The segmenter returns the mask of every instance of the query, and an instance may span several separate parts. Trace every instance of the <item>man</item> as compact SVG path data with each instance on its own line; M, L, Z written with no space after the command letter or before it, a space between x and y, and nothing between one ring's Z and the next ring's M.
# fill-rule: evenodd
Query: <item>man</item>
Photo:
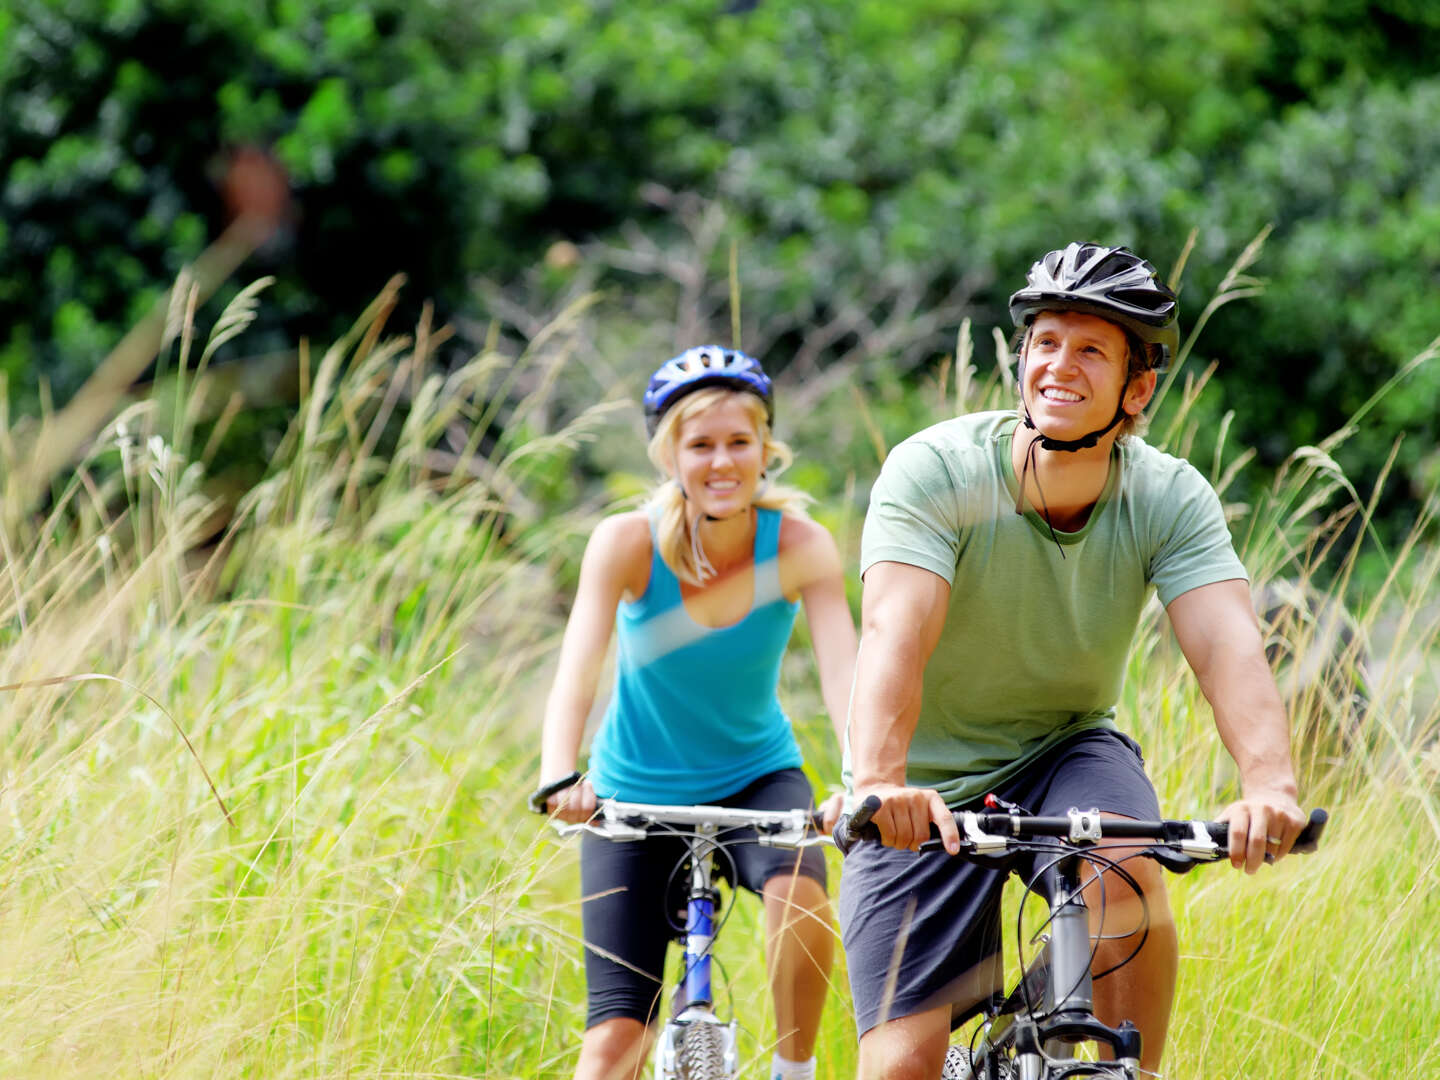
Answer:
M1035 814L1062 814L1072 806L1138 819L1161 816L1137 746L1113 723L1128 649L1150 588L1156 589L1240 773L1242 796L1220 814L1230 825L1231 862L1250 871L1287 853L1302 827L1285 714L1263 654L1244 569L1235 554L1217 497L1195 468L1147 446L1132 434L1156 386L1156 371L1178 342L1175 296L1147 262L1125 249L1074 243L1039 260L1009 305L1019 338L1020 410L959 417L923 431L894 448L874 488L862 541L862 636L850 713L848 782L856 801L875 794L883 803L874 818L886 845L859 844L845 860L840 912L859 1028L861 1076L939 1076L950 1030L995 987L1001 874L956 860L912 855L934 821L948 850L959 850L951 809L971 806L991 791ZM1149 936L1136 958L1095 985L1096 1013L1107 1023L1133 1019L1144 1037L1143 1069L1159 1069L1179 956L1160 868L1147 858L1128 862L1150 912ZM1119 881L1107 881L1108 927L1121 933L1140 906ZM1126 957L1135 942L1099 942L1096 972Z

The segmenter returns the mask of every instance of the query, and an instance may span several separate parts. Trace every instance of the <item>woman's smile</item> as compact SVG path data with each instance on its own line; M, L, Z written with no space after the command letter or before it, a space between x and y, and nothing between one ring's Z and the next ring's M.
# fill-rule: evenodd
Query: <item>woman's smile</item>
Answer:
M689 500L703 513L716 517L728 516L749 505L759 484L763 465L763 444L751 413L740 399L730 398L684 421L680 427L675 460L676 478Z

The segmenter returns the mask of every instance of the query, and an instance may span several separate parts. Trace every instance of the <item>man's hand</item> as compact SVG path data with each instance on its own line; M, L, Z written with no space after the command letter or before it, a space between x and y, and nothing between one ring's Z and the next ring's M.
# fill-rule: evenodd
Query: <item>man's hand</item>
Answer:
M1274 863L1288 853L1307 822L1306 816L1297 803L1293 788L1281 786L1272 789L1258 788L1226 807L1217 819L1229 823L1229 852L1232 865L1252 875L1268 860Z
M880 830L883 844L893 847L917 852L920 844L930 838L930 823L937 825L945 850L952 855L959 852L959 835L952 814L936 790L889 784L876 784L856 789L857 803L872 795L881 799L881 805L871 820Z

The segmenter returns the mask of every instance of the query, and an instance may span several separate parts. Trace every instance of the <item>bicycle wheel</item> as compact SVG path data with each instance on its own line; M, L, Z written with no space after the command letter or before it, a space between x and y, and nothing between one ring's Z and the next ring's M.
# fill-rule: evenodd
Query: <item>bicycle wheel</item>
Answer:
M987 1075L983 1069L978 1075L974 1070L971 1054L967 1047L957 1044L953 1044L948 1047L941 1075L941 1080L987 1080ZM1011 1075L1010 1062L1007 1058L995 1057L994 1062L1001 1080L1010 1080Z
M948 1047L941 1074L940 1080L972 1080L971 1056L967 1049L958 1045L952 1045Z
M724 1037L719 1025L697 1020L687 1025L681 1037L676 1059L678 1080L729 1080L725 1067L724 1052Z

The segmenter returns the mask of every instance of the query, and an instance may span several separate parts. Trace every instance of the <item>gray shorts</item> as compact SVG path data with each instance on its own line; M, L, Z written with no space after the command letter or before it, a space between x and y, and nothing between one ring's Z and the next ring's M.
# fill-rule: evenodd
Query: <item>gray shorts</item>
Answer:
M916 1014L948 1003L952 1009L952 1026L958 1026L1001 988L1000 925L1001 894L1007 872L938 853L916 854L871 842L852 847L844 862L840 888L839 913L858 1030L861 1035L885 1020ZM1149 821L1159 817L1158 800L1146 773L1138 744L1116 731L1086 731L1056 746L994 793L1036 815L1062 815L1072 807L1098 810Z

